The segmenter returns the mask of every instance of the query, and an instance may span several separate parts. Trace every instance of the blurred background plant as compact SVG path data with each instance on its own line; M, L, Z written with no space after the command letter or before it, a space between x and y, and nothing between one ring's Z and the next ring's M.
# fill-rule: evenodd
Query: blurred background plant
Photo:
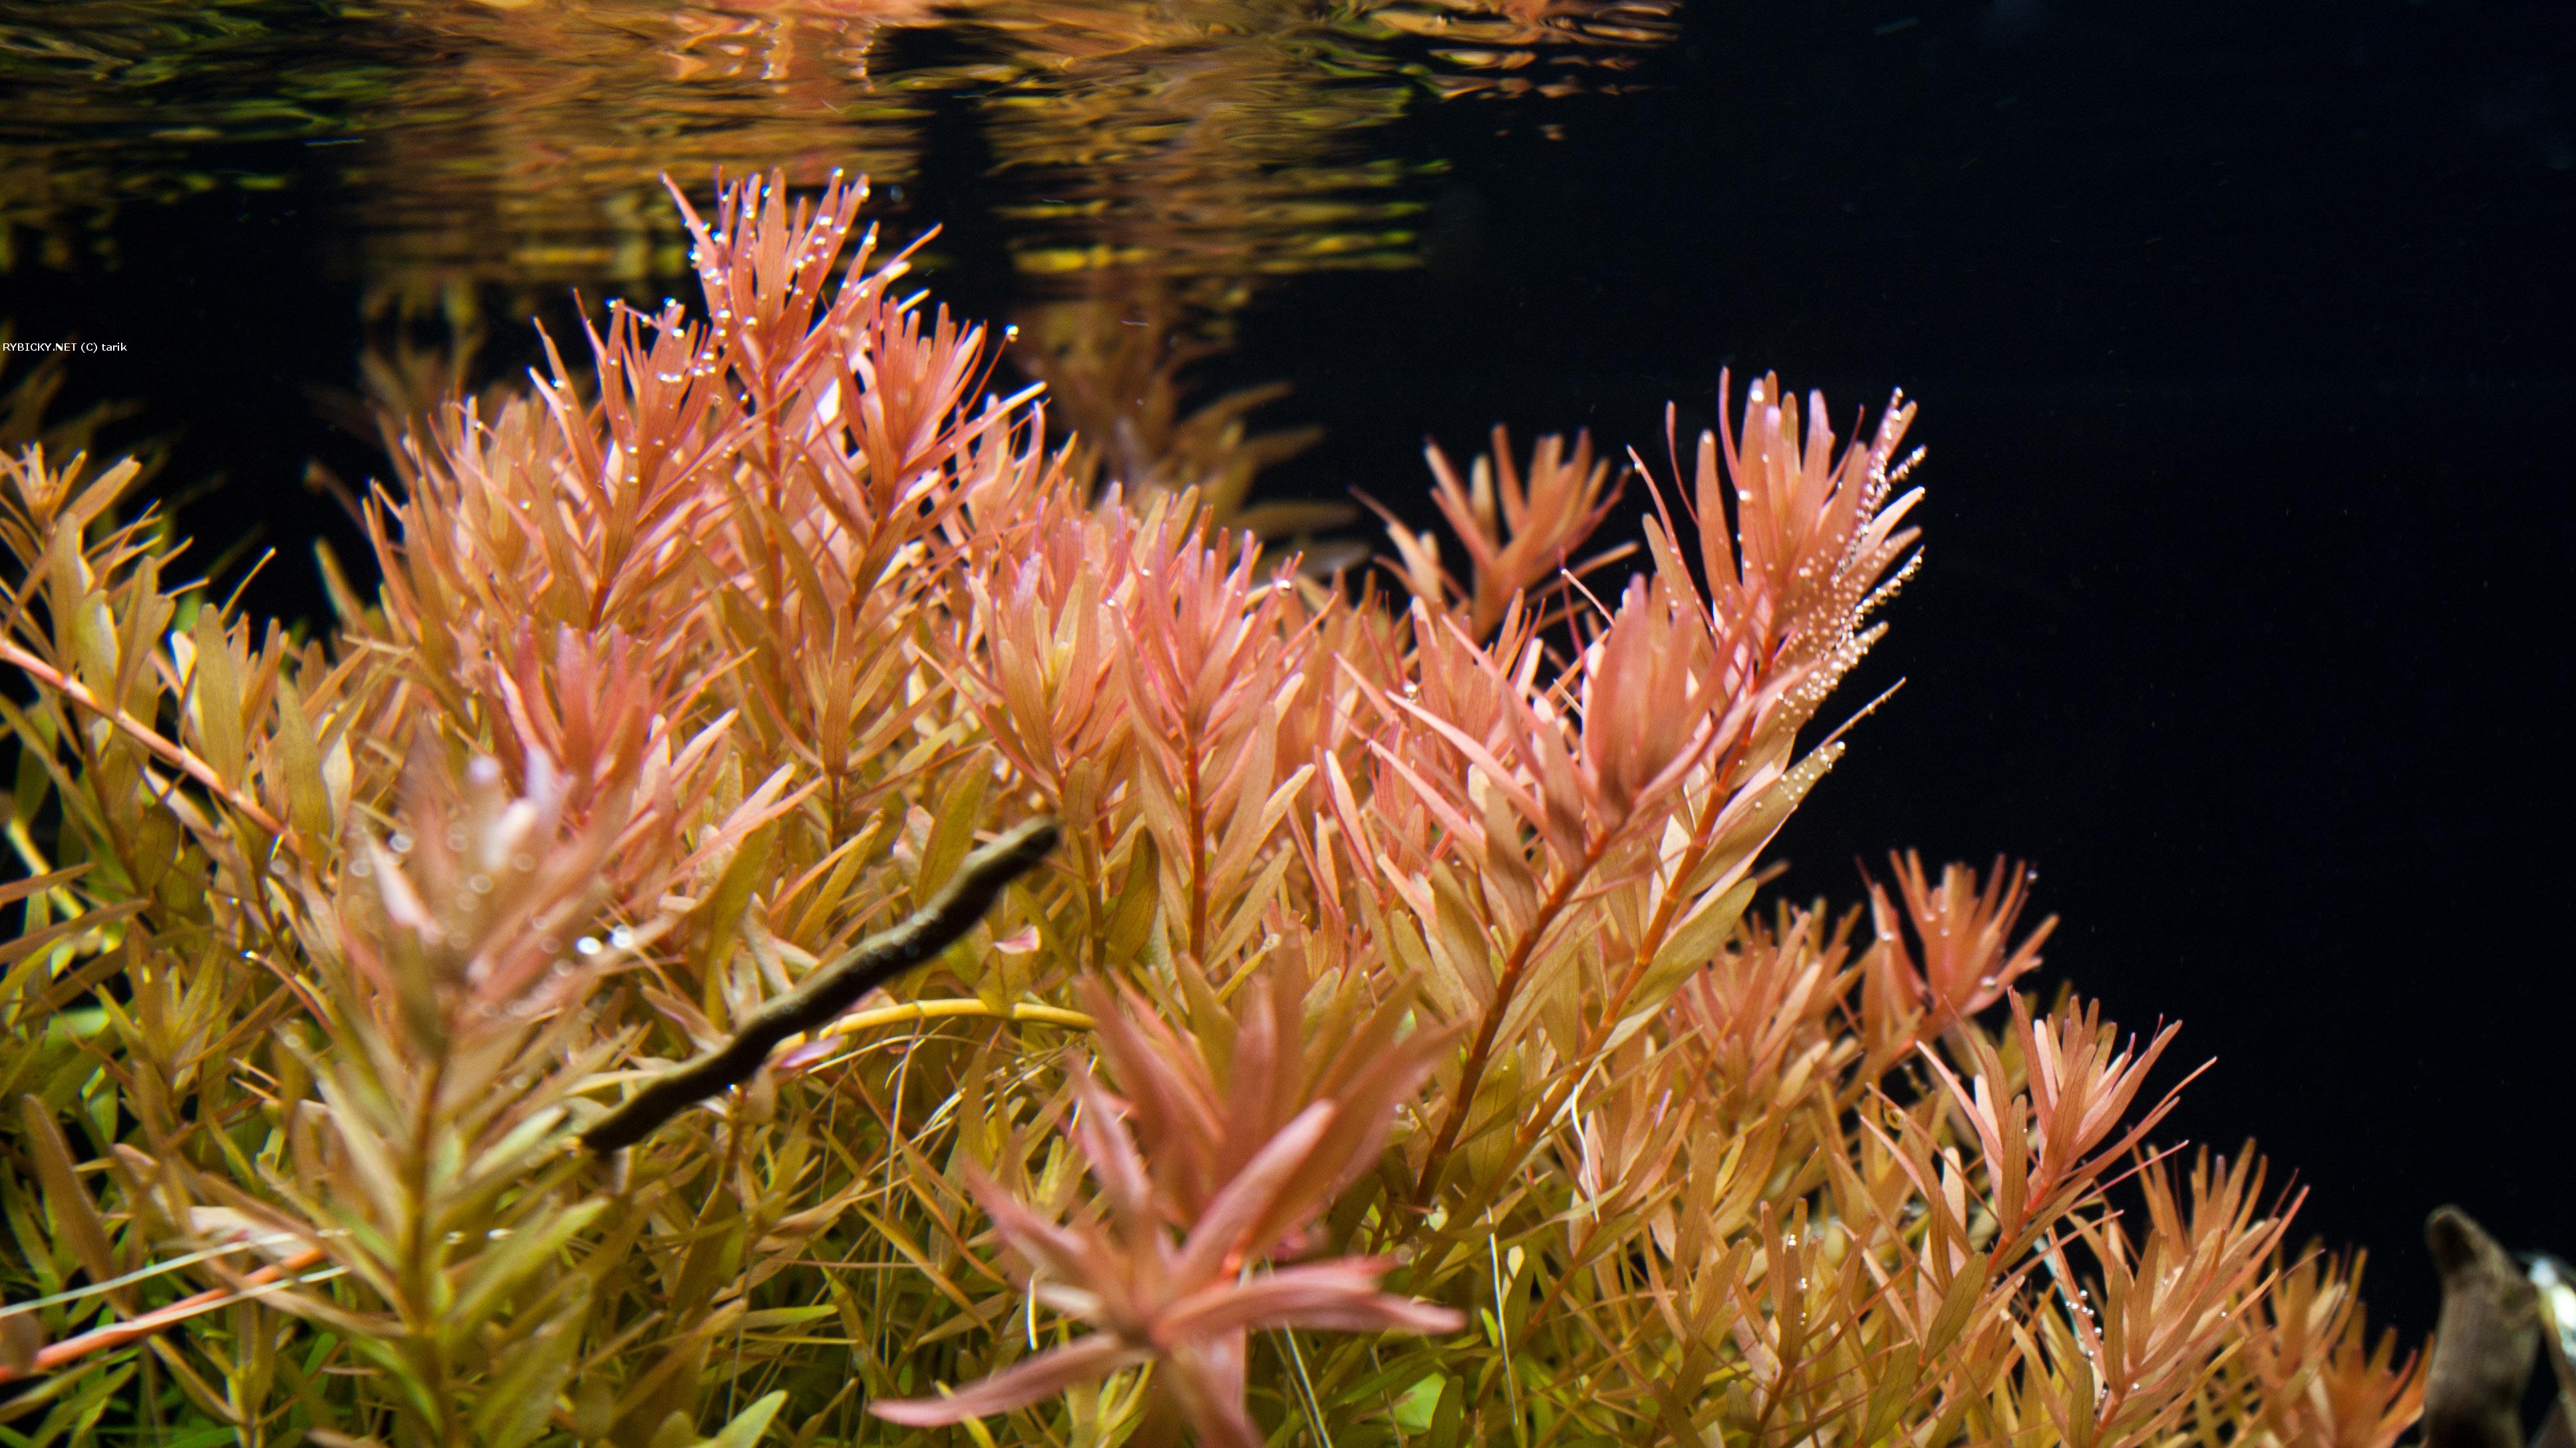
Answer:
M0 1205L21 1255L0 1264L11 1442L672 1445L884 1441L1463 1443L2390 1444L2416 1414L2420 1374L2363 1332L2358 1263L2289 1247L2289 1195L2249 1155L2181 1157L2147 1135L2172 1103L2171 1027L2142 1044L2072 996L2033 1001L2023 875L1899 861L1867 914L1758 896L1763 848L1844 747L1812 727L1914 559L1901 398L1853 443L1767 377L1655 487L1643 573L1595 590L1576 562L1612 480L1579 442L1437 470L1469 569L1400 527L1390 586L1316 580L1214 517L1200 477L1129 491L1046 437L1040 397L990 391L996 339L897 286L909 263L856 234L862 188L833 184L795 204L779 175L681 215L704 309L618 307L527 390L456 403L402 429L398 479L363 504L382 589L336 584L337 626L301 639L209 593L152 512L125 512L138 469L26 446L0 463L0 543L12 561L4 657L33 690L0 706L16 750L10 840L27 868L0 973ZM1043 817L1062 841L955 940L746 1079L604 1157L580 1133L684 1061L711 1052L958 878L978 840Z

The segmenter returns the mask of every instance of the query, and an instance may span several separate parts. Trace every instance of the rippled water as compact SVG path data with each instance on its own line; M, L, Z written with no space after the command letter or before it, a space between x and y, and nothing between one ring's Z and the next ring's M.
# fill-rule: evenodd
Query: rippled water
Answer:
M717 170L775 169L802 185L844 170L873 178L877 213L904 237L937 220L920 203L935 153L962 158L980 243L1006 257L1026 364L1056 387L1059 408L1131 472L1248 473L1297 444L1282 434L1246 451L1238 414L1268 394L1242 395L1193 421L1174 386L1181 367L1229 344L1232 320L1274 278L1313 271L1409 269L1423 262L1425 212L1446 158L1388 146L1386 131L1427 107L1487 105L1497 126L1546 126L1550 99L1622 89L1675 33L1674 0L1356 0L1321 8L1282 0L1009 0L674 4L667 0L416 0L316 6L274 0L19 2L0 7L0 81L19 96L0 120L0 264L20 277L112 268L130 212L213 193L299 193L301 224L323 229L322 264L355 280L370 400L408 410L474 374L488 319L543 312L568 290L648 295L683 276L682 233L660 178L704 194Z

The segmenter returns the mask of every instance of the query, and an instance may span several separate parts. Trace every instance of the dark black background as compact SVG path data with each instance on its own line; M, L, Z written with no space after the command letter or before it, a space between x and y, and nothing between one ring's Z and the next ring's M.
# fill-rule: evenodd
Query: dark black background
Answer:
M1362 473L1431 427L1454 453L1499 417L1525 429L1587 425L1660 461L1662 400L1679 400L1686 430L1711 418L1719 363L1827 389L1840 420L1900 384L1923 404L1925 569L1890 611L1894 631L1844 693L1850 706L1905 678L1786 833L1787 888L1858 900L1857 861L1911 845L1936 858L2028 857L2041 868L2037 907L2064 917L2047 964L2135 1027L2180 1018L2176 1068L2215 1057L2169 1129L2231 1151L2249 1134L2310 1193L2304 1230L2370 1251L2374 1315L2421 1335L2437 1299L2419 1228L2431 1206L2458 1201L2514 1248L2576 1253L2576 1163L2566 1131L2576 1020L2568 957L2571 654L2565 604L2576 524L2564 438L2575 417L2576 8L2537 4L2062 5L2016 1L1913 11L1900 4L1696 6L1668 87L1584 107L1561 144L1503 138L1451 179L1431 277L1335 284L1331 304L1282 310L1246 353L1296 357L1302 404L1338 428L1314 474Z
M2375 1314L2420 1335L2435 1303L2419 1223L2436 1202L2461 1202L2513 1247L2576 1253L2576 1166L2564 1126L2576 1008L2567 959L2570 475L2561 440L2575 418L2576 9L2562 3L1762 4L1693 0L1682 41L1648 62L1645 90L1548 106L1436 105L1370 143L1453 163L1428 189L1431 266L1413 274L1308 277L1269 293L1219 374L1296 380L1281 422L1323 421L1331 440L1278 475L1284 490L1417 497L1424 432L1461 452L1498 419L1528 431L1582 426L1657 456L1665 398L1693 429L1711 418L1719 365L1827 389L1840 420L1900 384L1924 404L1926 568L1891 611L1894 632L1844 694L1851 706L1905 678L1789 831L1787 888L1857 900L1856 862L1912 845L1937 858L2029 857L2041 867L2038 907L2065 917L2048 962L2128 1023L2186 1022L2170 1072L2215 1056L2168 1131L2233 1149L2249 1133L2312 1194L2303 1221L2331 1244L2368 1246ZM362 476L367 452L317 419L306 387L351 382L356 285L335 262L313 185L121 212L117 269L0 277L21 336L125 341L127 354L73 362L74 396L141 399L140 429L175 437L170 480L228 477L187 519L215 538L257 524L285 552L253 602L293 613L314 608L303 540L341 525L298 481L310 456ZM1006 303L971 146L931 157L922 206L955 222L944 289L972 311Z

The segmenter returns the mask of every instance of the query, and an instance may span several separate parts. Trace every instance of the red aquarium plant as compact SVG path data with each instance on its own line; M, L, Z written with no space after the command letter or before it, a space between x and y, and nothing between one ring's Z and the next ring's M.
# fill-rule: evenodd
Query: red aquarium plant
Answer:
M1433 470L1468 569L1399 529L1391 585L1308 577L1218 524L1194 493L1097 485L1047 433L1042 398L991 394L992 339L913 295L858 228L861 186L793 203L774 179L686 215L706 310L612 308L586 347L498 405L458 404L412 435L368 510L377 591L332 578L338 620L319 638L251 621L187 576L161 515L126 511L133 469L27 450L0 463L14 741L18 935L0 950L2 1210L22 1255L0 1265L0 1414L14 1440L462 1445L895 1442L1953 1445L2390 1444L2418 1410L2419 1374L2364 1338L2352 1263L2288 1248L2290 1209L2250 1156L2180 1158L2149 1135L2172 1101L2171 1030L2139 1044L2074 997L2035 1001L2026 876L1900 861L1863 912L1760 896L1765 847L1846 746L1816 723L1915 557L1902 400L1856 445L1768 377L1660 489L1633 579L1586 548L1620 482L1582 439Z

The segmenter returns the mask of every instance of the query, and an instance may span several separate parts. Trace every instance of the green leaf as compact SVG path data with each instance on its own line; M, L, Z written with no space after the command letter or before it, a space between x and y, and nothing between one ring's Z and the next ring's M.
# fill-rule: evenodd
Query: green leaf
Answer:
M1404 1433L1413 1434L1426 1432L1430 1427L1448 1382L1446 1375L1434 1373L1419 1380L1396 1400L1393 1410L1394 1421Z
M1465 1384L1463 1378L1449 1377L1443 1385L1432 1418L1429 1435L1433 1448L1453 1448L1463 1440Z
M545 1144L565 1115L562 1107L549 1107L533 1113L512 1127L500 1141L478 1155L462 1175L458 1188L461 1193L470 1194L480 1191L497 1178L524 1176L529 1165L520 1160Z
M828 1303L805 1306L757 1310L745 1313L739 1321L739 1327L747 1331L783 1326L791 1326L819 1320L833 1316L838 1311L834 1305Z
M136 887L147 895L154 892L178 861L186 842L180 824L168 808L156 806L142 810L130 844L129 862ZM203 887L183 880L176 883L193 893Z
M93 697L103 701L114 701L118 661L116 629L107 601L95 594L84 594L72 612L71 641L81 682L87 685Z
M786 1400L786 1391L780 1390L771 1393L756 1401L731 1420L713 1437L704 1440L699 1448L752 1448Z
M117 1275L110 1238L89 1192L79 1183L68 1144L50 1110L35 1096L21 1095L20 1102L26 1142L56 1228L95 1282L104 1282Z
M1989 1271L1988 1259L1983 1255L1971 1253L1963 1269L1949 1286L1922 1340L1926 1352L1946 1353L1966 1327L1971 1313L1982 1302Z
M778 836L779 824L774 820L757 827L741 840L713 890L696 912L703 923L698 965L708 978L708 995L702 1006L712 1011L716 1001L714 981L741 930L742 918L753 892L767 874L768 862Z
M503 1372L485 1387L471 1417L478 1442L492 1448L522 1448L546 1431L555 1400L567 1382L579 1356L581 1324L588 1307L586 1279L575 1278L571 1301L513 1347Z
M913 890L916 908L928 902L948 881L972 847L974 831L983 818L989 775L983 770L970 770L955 792L949 794L936 817L923 851Z
M480 1256L446 1316L445 1326L460 1341L509 1298L510 1293L593 1221L608 1204L596 1199L551 1215L542 1226L523 1229L502 1240L501 1245Z
M1112 903L1103 946L1104 962L1114 966L1132 959L1143 947L1150 933L1159 899L1159 862L1151 834L1140 829L1134 836L1125 877L1116 900Z
M193 712L205 758L227 787L238 787L242 781L245 757L240 662L234 655L228 629L217 610L203 609L195 617L192 695Z
M300 695L292 681L280 677L275 707L278 723L275 737L289 802L289 822L311 847L327 848L335 838L331 792L326 785L319 746L306 717Z
M1659 1015L1665 1003L1684 981L1707 964L1737 926L1755 893L1756 882L1749 878L1740 880L1721 894L1701 900L1667 936L1626 1009L1619 1038L1622 1042L1636 1025Z

